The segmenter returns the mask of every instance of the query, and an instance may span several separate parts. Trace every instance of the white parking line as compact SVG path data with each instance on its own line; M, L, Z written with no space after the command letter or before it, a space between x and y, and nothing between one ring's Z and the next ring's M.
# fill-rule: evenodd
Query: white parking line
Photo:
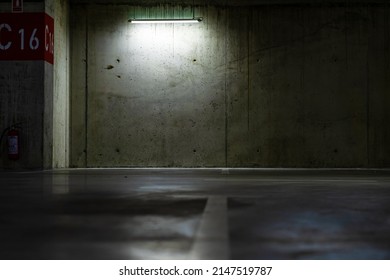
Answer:
M229 240L228 233L227 201L227 198L223 196L213 196L209 197L198 229L195 236L195 240L190 254L189 259L213 260L217 259L222 260L230 258Z

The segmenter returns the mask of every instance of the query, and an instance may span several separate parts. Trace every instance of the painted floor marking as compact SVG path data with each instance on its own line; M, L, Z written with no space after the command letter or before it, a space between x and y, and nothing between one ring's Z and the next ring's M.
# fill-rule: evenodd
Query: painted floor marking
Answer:
M227 202L227 197L223 196L213 196L209 197L197 231L195 236L195 240L189 257L191 259L207 259L220 260L229 259L230 255L228 231Z

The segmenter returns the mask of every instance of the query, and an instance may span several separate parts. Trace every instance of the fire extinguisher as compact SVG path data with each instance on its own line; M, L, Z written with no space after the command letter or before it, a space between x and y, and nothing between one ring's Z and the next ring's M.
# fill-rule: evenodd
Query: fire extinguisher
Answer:
M20 142L19 131L14 127L13 127L9 129L7 135L7 142L8 158L11 160L17 160L19 159L20 147Z

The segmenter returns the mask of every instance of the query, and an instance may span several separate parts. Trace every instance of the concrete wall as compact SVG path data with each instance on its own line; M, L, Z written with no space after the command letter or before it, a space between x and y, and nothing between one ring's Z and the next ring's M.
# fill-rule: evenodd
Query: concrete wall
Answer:
M340 167L380 167L389 166L389 149L385 139L389 140L388 130L382 121L389 121L389 116L385 109L389 104L389 58L389 9L364 7L317 7L281 8L258 8L249 12L242 11L241 29L248 28L244 33L248 38L242 37L242 31L229 33L235 35L227 52L230 63L228 77L229 113L229 137L228 148L229 164L236 166ZM248 50L248 56L242 53L238 49ZM231 19L237 14L230 12ZM233 22L230 30L236 26Z
M390 167L389 99L389 6L296 6L222 7L200 6L195 9L195 15L205 17L201 24L189 26L181 25L137 26L126 23L129 17L192 16L193 9L188 6L81 5L73 4L71 24L72 34L72 137L71 165L79 167L90 166L203 166L264 167Z

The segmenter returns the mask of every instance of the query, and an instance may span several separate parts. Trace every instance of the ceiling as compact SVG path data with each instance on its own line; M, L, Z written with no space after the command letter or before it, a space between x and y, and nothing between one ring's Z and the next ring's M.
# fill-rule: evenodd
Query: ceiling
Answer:
M181 4L212 5L219 5L217 6L226 5L230 6L267 5L284 5L307 4L341 4L345 5L356 4L390 4L390 0L69 0L70 3L75 4L130 4L139 5L172 4ZM24 0L24 2L44 2L44 0ZM10 3L12 0L0 0L0 2L6 2Z
M388 4L390 0L70 0L71 3L78 4L83 4L87 3L92 4L131 4L140 5L163 4L180 4L211 5L226 5L230 6L267 5L284 5L307 4L341 4L345 5L356 4Z

